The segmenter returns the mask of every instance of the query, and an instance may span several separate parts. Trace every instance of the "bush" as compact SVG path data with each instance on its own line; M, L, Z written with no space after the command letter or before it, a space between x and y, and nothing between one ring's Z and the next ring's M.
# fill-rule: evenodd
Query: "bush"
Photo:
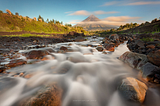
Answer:
M10 20L6 20L7 25L8 24L11 24L11 21Z
M0 10L0 13L2 13L4 12Z

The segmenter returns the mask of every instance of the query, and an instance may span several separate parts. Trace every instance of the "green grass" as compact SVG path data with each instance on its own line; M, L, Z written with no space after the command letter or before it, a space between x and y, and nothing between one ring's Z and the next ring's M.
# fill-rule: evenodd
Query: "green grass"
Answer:
M6 35L0 36L1 37L50 37L54 35L42 35L30 34L22 34L20 35Z
M80 32L80 33L84 32L85 33L89 33L82 28L77 27L79 28L77 28L66 26L60 24L48 23L44 22L36 21L30 18L28 19L26 19L21 16L11 15L4 13L0 13L0 31L5 32L10 32L27 31L41 33L49 33L62 34L67 33L71 31Z
M150 42L155 40L152 38L142 38L141 40L146 42Z

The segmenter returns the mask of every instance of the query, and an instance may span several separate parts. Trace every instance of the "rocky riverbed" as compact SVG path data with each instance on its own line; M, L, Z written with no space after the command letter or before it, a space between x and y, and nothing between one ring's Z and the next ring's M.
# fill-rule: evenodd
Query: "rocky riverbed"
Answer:
M37 37L21 38L18 37L14 38L10 38L4 37L1 40L1 54L0 61L1 65L0 72L0 105L5 106L49 106L54 104L56 106L89 106L87 105L97 106L159 106L160 93L159 82L159 66L150 61L147 54L140 54L133 51L129 51L126 45L132 44L130 42L137 39L137 37L130 35L121 35L113 34L108 37L104 38L93 36L95 37L88 37L84 38L84 35L78 36L75 38L73 38L74 32L68 34L71 36L62 36L65 38L35 38Z

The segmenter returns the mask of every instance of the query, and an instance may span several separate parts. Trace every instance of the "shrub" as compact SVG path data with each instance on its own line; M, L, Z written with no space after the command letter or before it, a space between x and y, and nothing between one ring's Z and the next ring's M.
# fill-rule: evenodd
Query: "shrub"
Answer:
M11 24L11 21L10 20L6 20L7 25L8 24Z
M2 13L4 12L0 10L0 13Z

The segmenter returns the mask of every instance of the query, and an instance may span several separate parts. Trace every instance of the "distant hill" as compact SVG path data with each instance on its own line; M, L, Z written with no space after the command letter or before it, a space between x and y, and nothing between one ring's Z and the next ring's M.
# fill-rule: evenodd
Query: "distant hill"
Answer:
M18 14L18 13L14 15L14 14L10 12L10 10L5 11L8 13L2 13L4 12L0 10L0 32L11 32L26 31L42 33L44 32L45 33L67 33L73 31L81 33L81 32L85 33L89 33L87 32L82 28L75 28L73 27L69 24L64 25L58 21L50 21L46 22L42 21L43 19L44 18L40 19L36 19L35 16L33 19L28 17L29 16L22 16Z
M91 31L104 30L115 28L116 27L108 25L104 23L100 20L100 19L93 15L91 15L84 20L76 25L74 26L79 26L84 28L85 30L89 31L93 30Z

